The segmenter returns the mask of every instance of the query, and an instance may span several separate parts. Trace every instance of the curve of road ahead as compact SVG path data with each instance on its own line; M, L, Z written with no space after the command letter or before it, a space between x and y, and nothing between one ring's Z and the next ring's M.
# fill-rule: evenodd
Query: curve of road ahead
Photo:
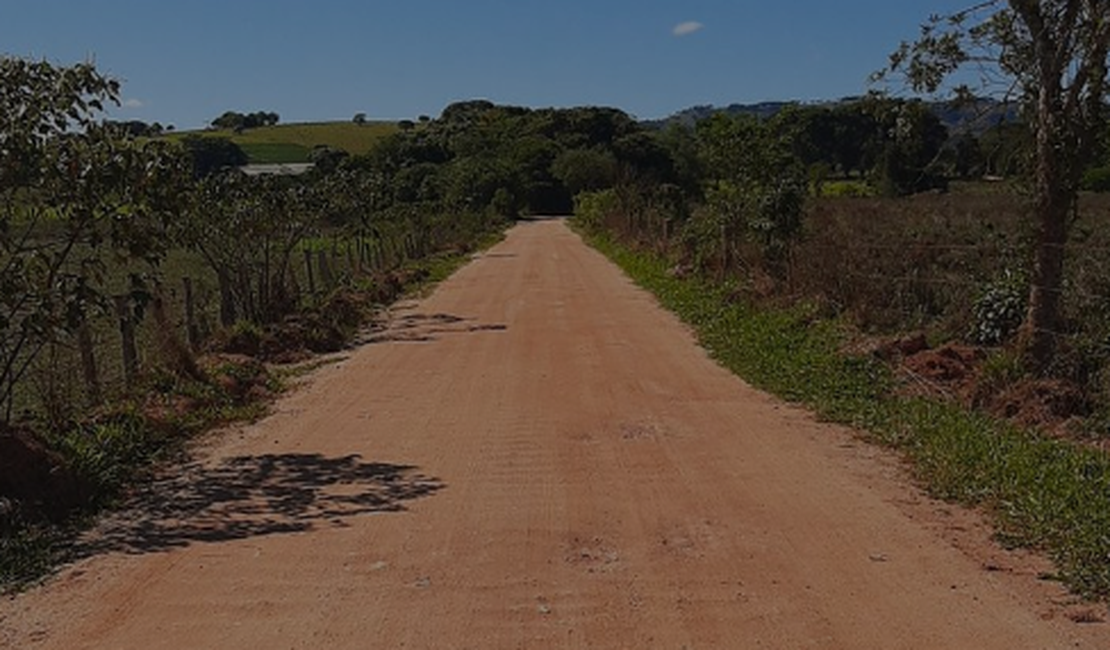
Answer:
M986 649L1110 647L1107 626L1073 621L1096 617L1035 575L1046 568L1034 558L994 549L977 518L929 501L909 484L895 459L856 442L853 436L748 387L706 358L683 326L557 220L526 223L424 300L397 307L392 328L280 401L272 417L210 441L197 463L155 485L139 510L107 521L77 563L40 588L0 603L0 645L15 648L388 648L431 649L604 648L608 649L861 648Z

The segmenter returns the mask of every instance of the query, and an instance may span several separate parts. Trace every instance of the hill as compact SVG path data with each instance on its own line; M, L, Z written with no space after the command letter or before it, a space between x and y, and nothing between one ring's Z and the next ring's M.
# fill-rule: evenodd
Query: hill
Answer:
M190 135L199 135L203 137L225 137L240 146L248 156L252 164L279 164L308 162L310 153L314 147L321 145L342 149L353 155L365 154L377 141L399 130L395 122L368 122L361 125L350 122L283 124L250 129L237 133L227 130L208 130L176 133L166 137L177 139Z
M1002 121L1016 121L1017 109L1014 105L1006 104L989 99L981 99L971 103L960 103L936 101L925 102L952 133L967 131L979 133ZM690 128L698 122L718 113L733 115L748 114L764 119L772 117L785 108L796 105L829 108L850 104L863 99L858 97L846 97L838 100L805 103L786 101L770 101L751 104L732 104L724 107L701 105L685 109L663 119L644 122L649 127L661 128L677 123Z

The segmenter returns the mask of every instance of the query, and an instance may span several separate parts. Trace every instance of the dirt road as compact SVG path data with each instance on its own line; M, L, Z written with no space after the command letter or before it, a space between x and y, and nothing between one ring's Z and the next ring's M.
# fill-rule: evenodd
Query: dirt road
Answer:
M143 514L108 521L81 561L42 587L0 604L0 645L16 648L305 648L515 649L520 648L690 649L729 648L1107 648L1108 626L1073 622L1101 614L1067 603L1059 588L1034 577L1046 567L1035 559L995 549L975 517L924 499L892 458L854 441L852 435L753 390L706 359L685 328L556 220L524 224L424 300L398 308L393 329L337 365L317 371L306 386L280 402L273 417L212 441L196 465L152 488Z

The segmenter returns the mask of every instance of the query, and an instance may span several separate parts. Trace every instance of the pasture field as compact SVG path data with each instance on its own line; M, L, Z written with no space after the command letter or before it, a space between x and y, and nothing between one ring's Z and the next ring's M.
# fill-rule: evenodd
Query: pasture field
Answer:
M360 155L369 151L375 143L399 129L394 122L370 122L360 125L350 122L280 124L275 126L250 129L238 134L228 130L211 130L175 133L166 137L173 139L179 139L188 135L200 135L208 137L225 137L239 145L247 154L252 164L272 164L308 162L310 153L315 146L324 145L342 149L353 155Z

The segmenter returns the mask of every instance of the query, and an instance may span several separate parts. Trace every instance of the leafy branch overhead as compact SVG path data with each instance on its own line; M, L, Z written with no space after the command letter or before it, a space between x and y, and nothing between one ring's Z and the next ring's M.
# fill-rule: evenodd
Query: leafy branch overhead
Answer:
M118 126L99 122L106 104L118 103L119 83L98 73L90 63L66 67L12 58L0 59L0 279L0 422L10 417L14 388L46 345L78 330L91 314L105 307L105 259L114 256L156 263L167 251L166 229L179 212L182 190L187 180L185 161L177 148L163 141L140 142L123 136Z

